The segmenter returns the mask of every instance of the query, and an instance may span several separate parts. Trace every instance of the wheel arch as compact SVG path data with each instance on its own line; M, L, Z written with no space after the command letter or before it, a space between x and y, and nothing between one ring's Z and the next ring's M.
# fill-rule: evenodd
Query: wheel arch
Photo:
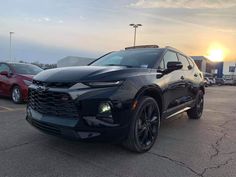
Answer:
M146 96L148 96L154 98L157 103L158 104L161 116L162 116L163 110L163 100L162 91L160 87L155 85L150 85L152 86L146 86L140 89L137 93L135 97L134 102L139 101L141 97Z
M10 89L10 91L11 93L13 89L16 85L17 86L21 89L21 87L16 83L12 84L12 85Z
M199 90L200 90L204 93L202 94L205 94L205 89L204 85L200 85Z

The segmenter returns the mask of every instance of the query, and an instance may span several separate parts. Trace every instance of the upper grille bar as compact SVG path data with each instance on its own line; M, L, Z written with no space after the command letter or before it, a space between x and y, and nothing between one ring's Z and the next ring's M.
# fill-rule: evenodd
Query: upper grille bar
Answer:
M41 81L33 80L33 84L37 86L43 86L53 88L69 88L76 84L77 83L71 82L45 82Z
M29 88L29 92L28 105L33 109L38 112L42 114L55 116L59 117L78 118L78 112L77 108L69 94L65 93L49 91L48 90L44 91L39 90L31 88Z

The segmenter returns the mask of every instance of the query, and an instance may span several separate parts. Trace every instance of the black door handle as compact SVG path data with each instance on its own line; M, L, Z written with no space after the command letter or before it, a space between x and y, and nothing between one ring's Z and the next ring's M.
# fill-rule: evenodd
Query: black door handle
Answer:
M182 77L179 79L184 80L184 76L180 76Z

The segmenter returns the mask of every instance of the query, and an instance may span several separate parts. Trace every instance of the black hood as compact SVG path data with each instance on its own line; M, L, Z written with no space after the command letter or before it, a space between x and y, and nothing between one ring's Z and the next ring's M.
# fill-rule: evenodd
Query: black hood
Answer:
M80 66L76 67L69 67L52 69L41 72L33 78L36 80L46 82L76 82L97 81L111 81L124 79L127 77L132 76L139 75L144 72L145 73L149 71L149 69L141 68L129 68L117 66L87 66Z

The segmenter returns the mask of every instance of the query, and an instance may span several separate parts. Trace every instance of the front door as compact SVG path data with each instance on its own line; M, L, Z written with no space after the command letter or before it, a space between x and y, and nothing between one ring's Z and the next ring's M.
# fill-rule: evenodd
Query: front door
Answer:
M182 70L176 70L163 76L166 83L165 85L165 89L163 97L164 97L164 109L165 111L172 110L179 106L184 95L185 95L186 89L186 85L184 76ZM163 58L164 64L165 69L167 69L167 63L170 62L174 62L179 61L177 55L177 53L173 51L167 51Z

